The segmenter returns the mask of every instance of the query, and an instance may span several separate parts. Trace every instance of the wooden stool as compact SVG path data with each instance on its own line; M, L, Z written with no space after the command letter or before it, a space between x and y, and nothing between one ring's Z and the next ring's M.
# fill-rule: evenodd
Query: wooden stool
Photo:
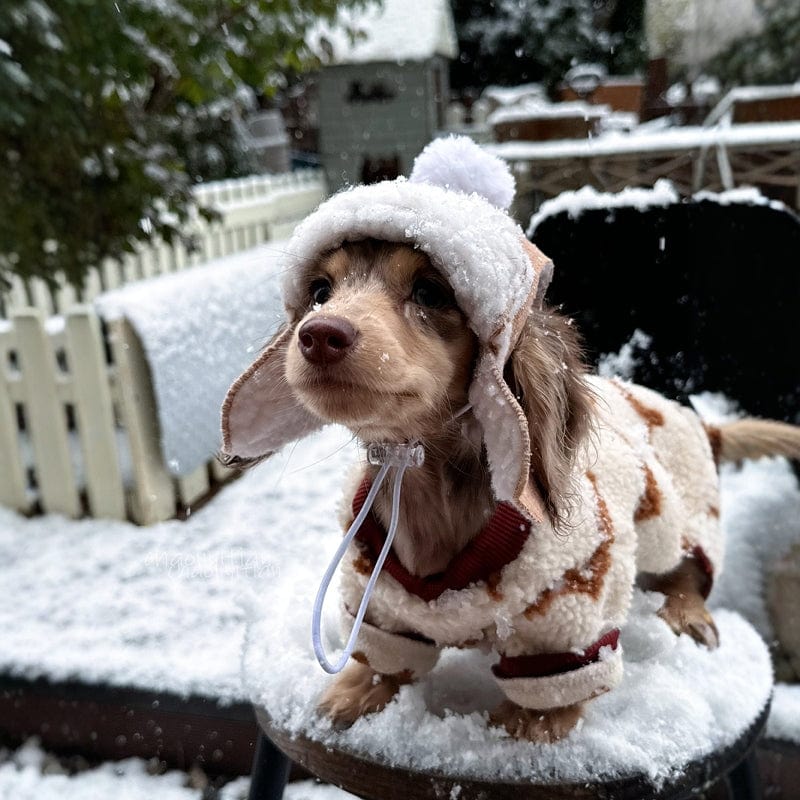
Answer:
M291 762L295 762L322 780L340 787L366 800L542 800L683 800L724 781L729 800L761 800L761 787L754 755L755 745L765 726L769 711L768 705L735 742L703 759L687 763L680 775L655 788L642 773L595 783L558 783L478 780L440 773L416 771L393 766L339 749L334 749L301 735L293 737L273 724L265 710L257 708L256 715L261 731L254 760L249 800L278 800L282 797Z

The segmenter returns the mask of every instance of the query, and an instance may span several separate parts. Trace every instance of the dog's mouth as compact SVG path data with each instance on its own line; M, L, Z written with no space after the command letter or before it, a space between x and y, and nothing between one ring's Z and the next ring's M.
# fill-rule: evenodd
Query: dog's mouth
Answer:
M312 393L324 391L330 391L338 393L346 393L352 396L363 395L377 395L385 397L412 398L418 398L420 393L408 390L399 391L388 386L380 387L337 375L329 374L324 371L316 371L312 373L303 375L293 381L294 388L299 391Z

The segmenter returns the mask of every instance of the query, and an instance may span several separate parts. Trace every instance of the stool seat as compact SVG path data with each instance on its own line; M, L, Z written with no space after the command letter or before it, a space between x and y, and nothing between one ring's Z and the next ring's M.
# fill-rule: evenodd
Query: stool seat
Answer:
M637 592L621 638L626 671L620 686L588 703L582 723L561 742L546 746L516 740L487 724L487 712L503 699L490 674L491 655L474 650L445 650L433 672L418 682L405 687L383 711L361 718L349 729L337 730L315 710L320 695L331 679L314 661L300 614L279 616L286 628L276 630L276 615L251 623L246 643L243 674L264 735L255 763L253 798L278 800L282 787L278 779L275 792L258 794L259 764L297 762L319 777L343 787L361 797L377 800L528 798L537 800L567 798L685 798L720 780L746 758L766 722L772 687L772 671L767 647L749 623L733 612L718 609L715 616L720 635L720 648L711 652L686 636L676 637L656 615L661 596ZM736 784L747 786L753 782L745 774ZM757 798L757 791L732 796Z
M646 775L638 774L607 780L557 783L526 779L510 780L483 780L440 772L400 767L339 748L333 748L301 735L293 736L274 724L265 710L256 708L259 727L281 753L322 780L368 800L440 800L452 798L459 800L610 800L680 800L697 794L698 787L710 787L745 761L765 727L769 710L768 704L749 727L729 746L686 764L681 772L655 787ZM737 782L738 790L750 779L743 775ZM736 794L734 789L734 797L750 797L753 793Z

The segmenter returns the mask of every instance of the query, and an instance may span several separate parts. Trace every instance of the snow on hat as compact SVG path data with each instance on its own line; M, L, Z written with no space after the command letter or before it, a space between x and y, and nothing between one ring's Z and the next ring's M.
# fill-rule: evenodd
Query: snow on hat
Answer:
M512 502L536 522L544 517L541 502L529 482L530 447L526 416L503 377L503 370L530 311L546 290L553 264L530 242L506 211L514 195L514 179L504 162L490 155L465 136L432 141L416 159L410 178L348 188L328 199L297 228L287 248L292 260L282 284L286 309L305 305L301 267L341 244L370 238L414 245L424 252L450 283L457 302L479 342L479 352L469 394L473 414L481 426L496 500ZM284 378L285 354L293 333L287 328L232 385L222 409L223 453L231 457L253 458L264 456L324 425L295 398Z

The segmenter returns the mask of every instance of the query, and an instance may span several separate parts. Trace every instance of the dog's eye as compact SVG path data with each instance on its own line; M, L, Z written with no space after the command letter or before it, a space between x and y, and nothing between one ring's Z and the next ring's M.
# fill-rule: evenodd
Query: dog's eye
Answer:
M411 299L415 304L428 308L435 309L447 306L450 302L450 298L446 289L436 282L430 279L424 278L418 278L413 285Z
M313 281L310 287L310 293L314 304L323 304L329 300L332 293L332 287L329 281L326 279L321 278Z

